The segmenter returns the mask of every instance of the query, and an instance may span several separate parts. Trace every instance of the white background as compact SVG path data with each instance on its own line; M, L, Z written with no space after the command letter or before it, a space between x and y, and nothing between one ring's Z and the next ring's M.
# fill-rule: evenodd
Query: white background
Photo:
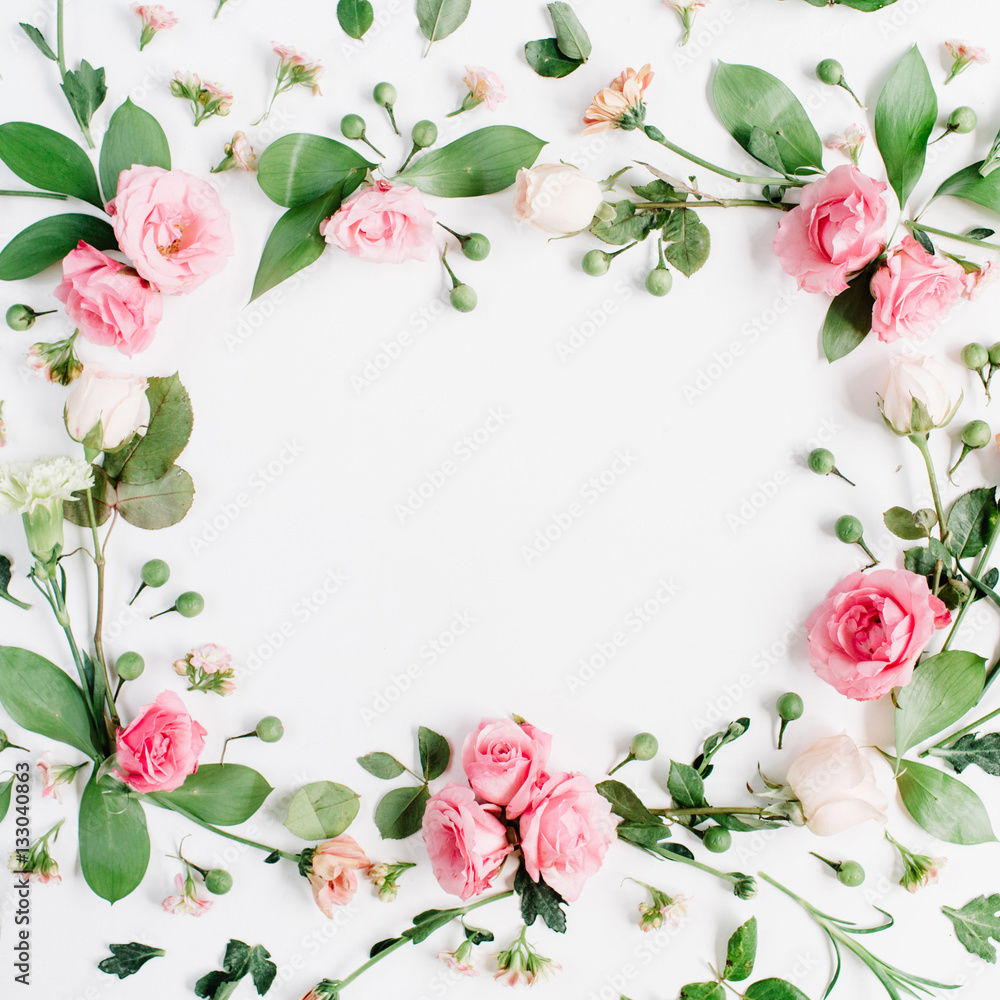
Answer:
M927 503L918 453L885 431L874 405L892 350L872 341L831 369L817 347L826 298L797 292L770 252L777 213L704 209L714 243L709 265L660 301L641 289L656 248L649 242L618 259L605 280L586 278L578 264L591 239L551 242L511 221L510 192L466 203L428 199L449 227L487 232L495 249L486 263L452 262L480 296L475 314L453 313L438 263L378 268L329 251L314 268L245 308L263 241L280 213L248 176L217 177L238 247L226 271L190 296L170 299L155 345L129 367L146 375L180 371L196 405L195 433L182 461L199 488L192 514L178 527L151 535L122 524L111 546L108 653L139 650L149 666L121 699L126 717L164 688L184 690L168 664L196 643L224 643L242 667L236 696L184 695L210 734L203 761L217 759L223 739L276 712L288 727L281 744L235 743L229 757L260 768L276 787L249 834L296 851L301 846L280 826L290 793L307 780L338 779L364 795L352 832L375 859L424 860L421 841L381 844L370 817L384 786L353 763L356 755L380 748L412 762L418 723L446 733L456 747L481 717L517 712L555 735L552 766L600 777L641 729L660 736L662 757L620 774L661 805L669 756L689 762L707 733L746 713L754 718L750 735L723 754L708 787L715 802L744 802L757 764L780 779L793 755L820 736L846 730L866 744L891 742L891 706L849 704L810 672L800 623L830 587L865 560L832 536L832 521L844 511L863 517L870 544L894 566L900 549L879 525L886 507ZM69 2L68 58L106 65L110 94L95 118L95 135L127 95L157 116L169 134L175 166L205 177L234 128L246 128L258 149L286 131L334 133L343 113L361 112L392 171L408 150L369 98L379 79L396 83L400 127L432 117L446 139L490 123L515 123L550 141L539 161L572 160L599 178L638 158L685 177L689 166L636 133L580 138L580 118L592 94L627 65L654 64L647 118L680 144L734 168L751 165L710 111L710 79L717 60L764 65L799 93L824 138L859 118L849 95L816 82L814 63L834 55L871 106L892 63L916 41L939 85L948 73L943 40L962 37L1000 53L1000 18L989 0L904 0L877 15L811 7L797 0L714 0L683 51L676 16L654 0L575 3L595 45L590 63L563 81L540 80L523 63L522 43L551 34L543 3L477 1L466 24L425 58L410 2L375 0L380 21L360 47L342 35L329 2L232 0L215 22L210 0L175 0L182 24L137 53L138 20L123 2ZM274 867L199 830L184 845L192 860L229 866L237 886L196 923L159 910L180 866L171 858L188 825L165 814L150 815L153 857L141 888L111 909L86 889L74 853L75 790L62 807L35 797L34 832L68 817L56 850L65 882L35 891L33 996L48 999L190 995L196 977L219 966L228 937L267 945L281 968L272 996L295 999L319 978L343 976L422 908L447 903L425 865L405 878L398 903L384 907L367 885L332 924L313 906L306 883L285 863ZM761 922L760 975L791 978L811 997L821 996L831 969L825 939L791 902L767 887L747 904L709 877L617 845L570 914L565 938L534 926L530 938L564 967L552 996L660 1000L718 964L729 932L754 913ZM950 858L942 883L911 898L899 887L896 857L874 824L823 843L804 830L736 841L721 868L771 872L837 915L875 921L874 902L897 915L897 929L866 942L912 972L968 985L968 998L996 995L996 970L965 954L939 909L999 890L996 845L963 849L934 843L893 803L889 830L914 849ZM29 18L53 38L52 3L9 2L0 47L2 118L33 120L76 136L54 72L15 27ZM29 377L22 356L36 335L4 332L2 385L12 458L68 451L59 416L64 392ZM433 955L460 940L453 928L385 962L344 996L479 998L494 989L488 977L455 983ZM941 91L941 122L955 105L970 103L981 115L976 133L935 144L915 201L986 150L1000 122L997 65L973 68ZM926 349L945 359L967 400L955 425L932 442L942 468L966 419L990 415L974 378L956 363L962 343L997 340L996 291L957 308ZM328 65L321 99L301 89L282 97L269 123L252 129L273 85L271 38L297 46ZM669 943L637 931L638 890L625 875L692 896L689 922ZM166 90L173 70L191 70L235 90L233 114L192 129L189 108ZM0 607L2 637L66 663L66 654L46 614ZM461 102L465 63L497 71L509 95L500 110L443 118ZM158 944L169 953L123 984L96 971L108 941ZM786 689L801 691L808 709L780 754L774 749L773 700ZM57 270L3 289L0 302L52 307ZM807 851L860 860L870 872L865 890L843 889ZM167 557L174 576L124 613L143 560ZM949 494L997 479L1000 463L993 447L967 460ZM144 618L192 587L205 594L208 610L197 620ZM54 205L6 199L0 217L3 242ZM584 511L542 556L528 560L524 549L576 500ZM859 488L808 473L803 455L822 442ZM993 221L967 205L938 203L924 220L950 229ZM397 507L450 457L458 470L410 517ZM980 603L960 643L992 655L995 616ZM838 996L875 998L882 988L848 960ZM11 982L12 894L5 888L0 937L0 982ZM514 904L477 914L503 945L518 925ZM630 464L593 503L581 493L622 451ZM467 460L454 450L499 409L503 425ZM429 646L460 614L475 621L440 657ZM81 635L92 610L81 563L72 610ZM2 548L28 567L18 522L2 524ZM627 639L602 669L580 671L618 631ZM994 805L997 781L974 770L965 777ZM35 328L47 340L71 329L61 315ZM40 753L45 742L12 726L11 738ZM127 365L109 350L88 348L87 358ZM701 186L725 195L734 189L700 172ZM867 149L861 167L882 174L875 149ZM885 792L894 792L887 766L874 762ZM408 336L391 364L379 353ZM678 592L658 604L661 580ZM396 678L419 666L406 692Z

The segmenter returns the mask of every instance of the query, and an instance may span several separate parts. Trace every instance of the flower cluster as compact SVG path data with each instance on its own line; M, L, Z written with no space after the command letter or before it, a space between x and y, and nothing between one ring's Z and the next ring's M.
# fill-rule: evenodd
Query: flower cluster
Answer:
M187 678L189 684L188 691L212 692L224 696L232 694L236 688L234 679L235 674L231 654L224 647L210 643L194 649L173 663L173 670L179 675Z
M197 74L178 72L170 83L170 91L176 97L187 100L191 103L195 127L211 116L226 116L230 113L234 96L228 89L219 84L202 80Z

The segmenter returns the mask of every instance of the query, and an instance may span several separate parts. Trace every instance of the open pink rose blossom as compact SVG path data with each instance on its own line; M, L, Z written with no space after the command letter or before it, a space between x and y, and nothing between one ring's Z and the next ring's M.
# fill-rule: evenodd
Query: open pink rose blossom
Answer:
M508 820L518 817L528 806L534 781L546 765L551 745L551 736L528 723L519 724L511 719L488 719L482 721L477 730L467 737L462 754L462 762L472 787L479 797L489 803L504 807Z

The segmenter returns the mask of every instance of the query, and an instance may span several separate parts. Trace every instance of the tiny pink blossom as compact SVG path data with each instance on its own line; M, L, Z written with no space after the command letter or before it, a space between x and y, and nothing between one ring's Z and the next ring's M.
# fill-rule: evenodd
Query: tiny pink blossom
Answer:
M142 20L145 26L149 26L155 31L170 29L179 23L178 17L161 5L147 5L133 4L132 9Z
M200 916L212 907L212 900L198 898L194 880L178 873L174 881L178 891L178 895L172 895L165 898L162 902L162 907L166 912L181 915Z
M474 946L467 938L454 952L441 951L437 957L447 965L454 972L470 977L477 977L480 971L472 964L471 956Z
M947 50L953 59L953 63L950 74L945 83L949 83L958 75L966 70L972 64L986 64L992 60L985 48L974 46L963 40L949 40L944 43Z
M857 166L861 151L868 136L868 132L864 125L852 124L841 133L834 135L825 144L829 149L842 152Z
M506 99L503 85L498 76L494 73L482 67L476 67L466 66L466 74L463 80L469 89L470 97L476 104L485 103L488 110L493 111Z
M71 783L82 765L52 764L50 752L45 752L35 764L43 780L43 798L52 797L56 802L61 803L62 799L59 791L60 787Z
M203 644L200 650L193 650L189 657L192 665L203 670L207 673L212 673L230 668L233 656L223 647L214 643Z
M966 273L964 281L964 289L963 294L966 299L971 300L978 299L996 280L1000 273L1000 269L991 261L987 261L978 267Z

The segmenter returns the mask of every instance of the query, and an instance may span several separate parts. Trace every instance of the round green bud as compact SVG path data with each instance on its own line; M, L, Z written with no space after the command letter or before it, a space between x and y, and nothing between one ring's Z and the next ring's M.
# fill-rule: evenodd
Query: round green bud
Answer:
M996 366L1000 366L1000 342L993 344L989 349L988 354L990 364Z
M843 515L835 522L835 532L839 540L847 544L854 543L860 541L863 535L863 527L859 519L852 515Z
M11 329L22 332L31 328L34 324L36 320L36 312L28 306L23 304L16 304L9 307L6 313L6 320L7 324Z
M411 131L411 137L414 144L420 148L426 148L432 146L437 141L438 135L438 128L434 122L427 120L421 120L414 125Z
M223 895L229 892L233 885L233 879L231 874L227 871L223 869L210 869L205 876L205 885L207 890L214 895Z
M266 743L274 743L280 741L284 734L284 728L280 719L274 716L269 716L260 720L256 726L255 733L260 740Z
M824 59L816 66L816 74L820 81L826 84L833 86L839 85L842 81L844 77L843 68L839 61L832 59Z
M726 851L731 847L732 841L732 837L730 831L720 826L712 826L705 831L703 842L706 849L713 853L722 853Z
M183 617L190 618L198 616L204 609L204 598L198 592L184 592L178 596L175 603L176 609Z
M398 96L397 90L391 83L385 82L380 82L373 88L373 99L377 105L388 108L395 104Z
M469 234L462 242L462 251L467 258L474 261L480 261L485 259L489 255L491 248L490 240L483 234L477 232Z
M115 670L119 677L124 680L129 681L137 679L143 673L145 664L142 656L136 652L131 651L121 654L117 659L115 665Z
M990 360L989 352L984 345L977 343L970 343L964 346L961 353L961 358L962 362L969 370L978 371L984 367Z
M978 120L976 112L970 106L961 106L953 111L948 120L948 124L949 130L962 134L970 133L976 127Z
M804 709L804 703L802 698L797 693L791 692L787 692L778 698L776 708L779 716L782 720L789 721L793 721L799 719L803 715Z
M739 898L743 900L750 900L756 897L757 893L757 884L755 879L749 876L745 876L737 881L734 886L734 894Z
M650 733L646 732L637 733L630 743L629 751L632 757L637 760L644 761L654 758L658 751L658 741L656 737Z
M838 880L844 885L850 887L858 887L865 881L865 872L862 866L858 862L852 861L844 861L839 866L837 873Z
M592 250L584 255L582 262L582 268L587 275L594 276L600 276L606 274L609 270L611 259L609 255L603 250Z
M349 139L356 140L361 138L365 132L366 124L364 120L360 115L354 114L348 114L343 117L340 125L343 136Z
M989 443L992 438L992 432L989 426L985 421L976 419L966 424L961 433L961 439L964 445L972 449L979 449L984 447Z
M665 296L670 292L672 285L672 273L666 268L656 267L647 274L645 281L645 286L648 292L653 295L659 297Z
M477 294L473 288L464 283L460 283L450 291L450 300L451 304L457 311L465 313L471 312L476 308L478 300Z
M817 448L810 452L807 460L810 470L819 475L828 475L835 469L835 458L832 452L827 449L821 448Z
M170 574L170 570L168 564L164 561L160 559L152 559L143 564L140 571L140 576L144 584L149 587L156 588L163 586L168 581Z

